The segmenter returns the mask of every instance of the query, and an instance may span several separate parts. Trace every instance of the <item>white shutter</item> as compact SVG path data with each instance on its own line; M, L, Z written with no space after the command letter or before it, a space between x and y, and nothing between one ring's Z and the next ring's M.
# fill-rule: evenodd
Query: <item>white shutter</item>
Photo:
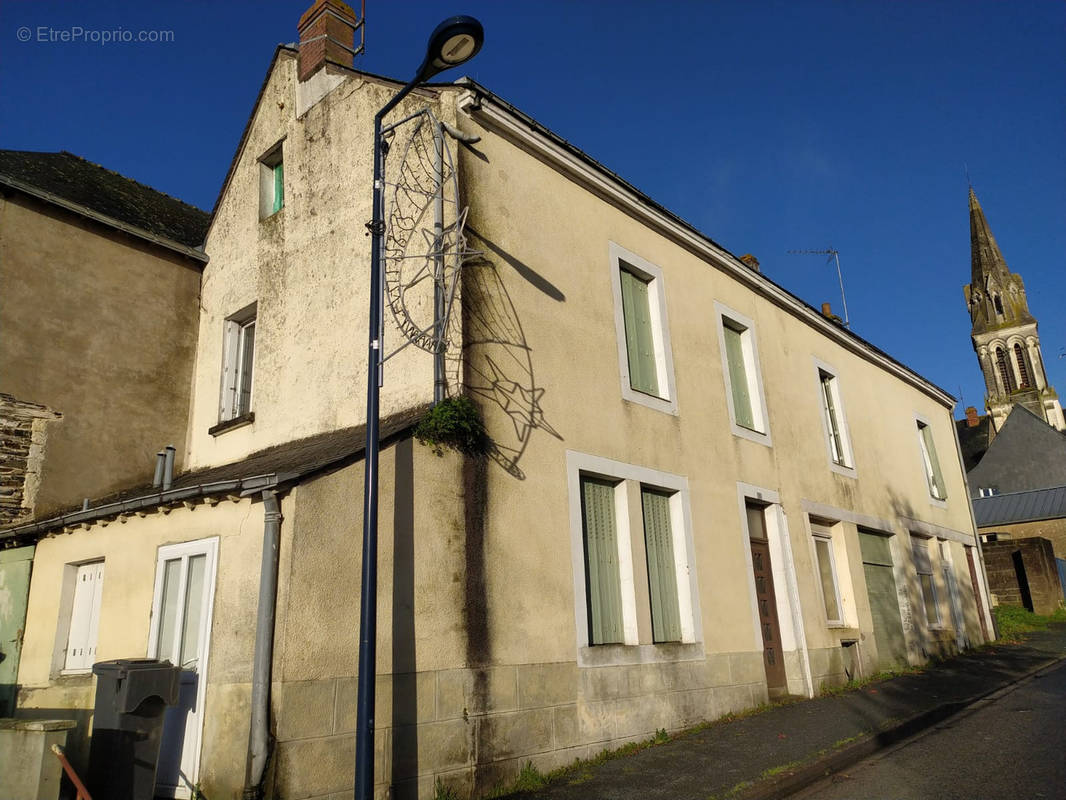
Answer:
M103 562L95 562L81 565L76 568L75 584L64 670L85 670L90 669L95 659L103 578Z

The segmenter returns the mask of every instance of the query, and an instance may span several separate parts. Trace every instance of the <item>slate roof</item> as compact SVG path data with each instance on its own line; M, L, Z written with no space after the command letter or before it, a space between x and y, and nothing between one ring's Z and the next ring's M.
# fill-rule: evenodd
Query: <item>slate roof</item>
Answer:
M991 415L980 416L977 426L969 427L967 419L955 420L964 463L964 469L967 473L978 464L988 449L991 437Z
M1066 435L1052 427L1021 405L1016 404L978 464L966 473L972 492L976 493L982 488L993 488L1004 494L1056 487L1066 485Z
M90 509L72 508L44 520L22 524L0 531L0 540L30 536L72 524L142 508L164 505L178 500L212 494L227 494L293 484L319 473L338 469L361 460L364 456L366 431L365 424L307 437L261 450L233 463L184 472L176 475L167 493L150 484L153 464L145 464L146 482L90 502ZM383 418L380 425L380 440L383 446L392 440L408 435L431 406L426 404Z
M1066 485L1050 488L996 495L972 500L977 527L983 527L1049 519L1066 518Z
M5 176L126 224L191 248L197 248L203 244L210 217L207 212L66 151L51 153L26 151L0 150L0 181Z

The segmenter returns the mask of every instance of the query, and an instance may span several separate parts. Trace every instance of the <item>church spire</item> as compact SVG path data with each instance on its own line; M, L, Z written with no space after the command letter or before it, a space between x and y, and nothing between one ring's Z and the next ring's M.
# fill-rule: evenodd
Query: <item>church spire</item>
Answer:
M998 431L1015 404L1021 404L1054 427L1064 431L1066 423L1056 392L1048 383L1040 347L1036 321L1029 311L1024 285L1020 275L1010 272L974 191L972 185L969 190L969 205L971 249L971 283L963 288L972 323L971 337L986 384L986 408L991 412L993 428Z

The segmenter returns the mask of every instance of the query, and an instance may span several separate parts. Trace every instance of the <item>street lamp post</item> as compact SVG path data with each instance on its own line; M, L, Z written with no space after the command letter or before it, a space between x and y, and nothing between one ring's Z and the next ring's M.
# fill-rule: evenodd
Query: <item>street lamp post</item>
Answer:
M373 787L376 648L378 480L380 407L379 403L383 369L382 355L383 307L384 173L385 150L382 139L382 120L408 93L440 72L468 61L480 50L484 37L482 25L473 17L457 16L446 20L436 27L430 36L424 61L415 76L374 116L374 139L373 218L368 227L372 237L369 324L364 500L359 654L358 661L356 755L354 800L373 800Z

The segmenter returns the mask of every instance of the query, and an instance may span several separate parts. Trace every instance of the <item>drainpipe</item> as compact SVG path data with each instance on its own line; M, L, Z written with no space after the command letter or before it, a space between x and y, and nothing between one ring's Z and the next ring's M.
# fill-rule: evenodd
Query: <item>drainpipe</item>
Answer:
M242 794L243 800L259 800L263 795L262 785L269 753L269 700L277 592L280 531L282 517L275 491L269 489L262 492L264 507L264 533L252 678L251 715L245 787Z
M153 488L161 488L163 481L166 454L165 451L159 451L156 455L156 461L153 482Z

